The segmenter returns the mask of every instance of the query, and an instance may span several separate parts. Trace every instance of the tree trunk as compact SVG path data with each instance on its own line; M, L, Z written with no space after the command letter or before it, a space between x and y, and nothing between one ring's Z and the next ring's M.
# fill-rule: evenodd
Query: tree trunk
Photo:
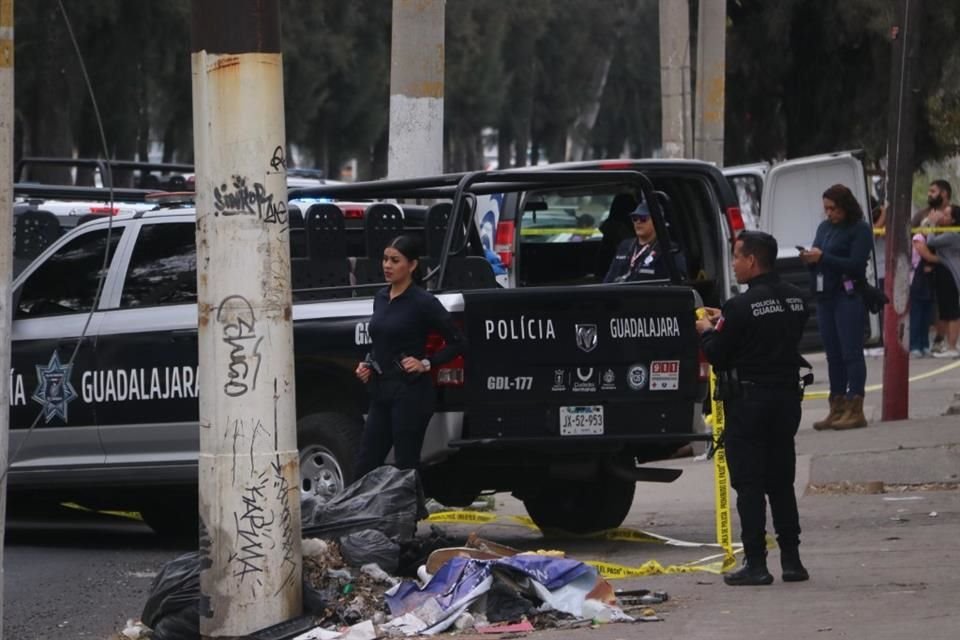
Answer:
M45 53L36 57L34 62L38 67L36 108L32 115L32 129L35 133L35 147L29 150L30 155L69 157L73 155L73 135L70 103L71 89L70 75L64 67L64 60L68 60L66 48L55 25L59 25L61 20L56 3L48 0L46 11L46 27L41 49ZM68 184L72 182L70 167L35 167L30 179L53 184Z
M578 161L585 159L591 140L591 134L598 117L607 80L612 61L612 52L597 63L589 93L590 99L582 108L579 115L570 129L567 160Z
M373 150L373 157L371 171L371 179L378 179L385 178L388 173L389 139L389 131L385 128L374 145Z
M498 169L505 169L511 167L511 157L513 137L512 129L508 121L505 119L501 121L497 141L497 155Z

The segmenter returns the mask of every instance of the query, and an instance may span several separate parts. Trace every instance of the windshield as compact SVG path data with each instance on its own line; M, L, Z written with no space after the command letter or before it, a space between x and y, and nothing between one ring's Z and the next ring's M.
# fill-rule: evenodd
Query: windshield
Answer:
M523 212L521 227L521 242L526 243L555 242L592 242L601 240L600 224L607 218L614 197L614 193L573 194L572 193L540 193L529 200L526 208L534 208Z

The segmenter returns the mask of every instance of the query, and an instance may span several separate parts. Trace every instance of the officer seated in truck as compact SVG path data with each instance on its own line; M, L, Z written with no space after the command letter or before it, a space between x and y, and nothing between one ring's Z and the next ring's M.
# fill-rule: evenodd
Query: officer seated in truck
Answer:
M657 238L656 230L648 206L642 201L630 215L636 237L627 239L621 242L604 278L603 283L670 279L667 260L673 260L678 271L684 279L687 271L686 261L681 251L676 246L662 247Z

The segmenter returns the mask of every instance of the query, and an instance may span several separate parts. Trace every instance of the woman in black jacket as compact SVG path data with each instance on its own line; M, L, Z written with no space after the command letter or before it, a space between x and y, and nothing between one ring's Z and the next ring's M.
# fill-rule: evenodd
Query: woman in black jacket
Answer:
M830 389L830 412L824 420L814 423L814 429L847 429L867 426L863 410L866 375L866 365L863 352L866 309L860 291L865 281L866 264L873 246L872 232L854 195L846 186L838 184L830 187L821 195L826 219L818 226L812 248L800 252L800 258L810 269L813 289L817 304L817 320L827 358Z
M464 344L462 334L454 324L450 315L437 298L414 283L414 274L419 262L420 253L417 241L409 236L399 236L388 245L383 254L383 273L389 285L375 294L373 314L368 327L373 347L366 359L356 367L356 376L368 386L370 399L366 425L356 471L358 477L383 464L390 449L394 449L395 466L402 469L417 468L426 428L433 413L435 391L430 372L432 368L446 363L462 352ZM446 346L427 358L425 354L427 335L432 331L439 332L446 342Z

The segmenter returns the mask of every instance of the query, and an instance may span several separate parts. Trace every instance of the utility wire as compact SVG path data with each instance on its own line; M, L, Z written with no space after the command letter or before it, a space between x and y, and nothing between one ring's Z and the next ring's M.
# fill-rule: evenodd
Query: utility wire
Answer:
M85 85L92 105L102 147L105 168L108 193L108 227L103 260L98 279L96 292L79 337L67 364L68 368L72 366L79 351L83 344L95 313L99 305L111 258L111 239L113 232L114 202L113 171L103 123L88 72L68 14L62 0L58 0L58 5L77 58ZM32 423L18 443L0 477L0 484L4 481L23 447L38 424L45 411L41 408Z

